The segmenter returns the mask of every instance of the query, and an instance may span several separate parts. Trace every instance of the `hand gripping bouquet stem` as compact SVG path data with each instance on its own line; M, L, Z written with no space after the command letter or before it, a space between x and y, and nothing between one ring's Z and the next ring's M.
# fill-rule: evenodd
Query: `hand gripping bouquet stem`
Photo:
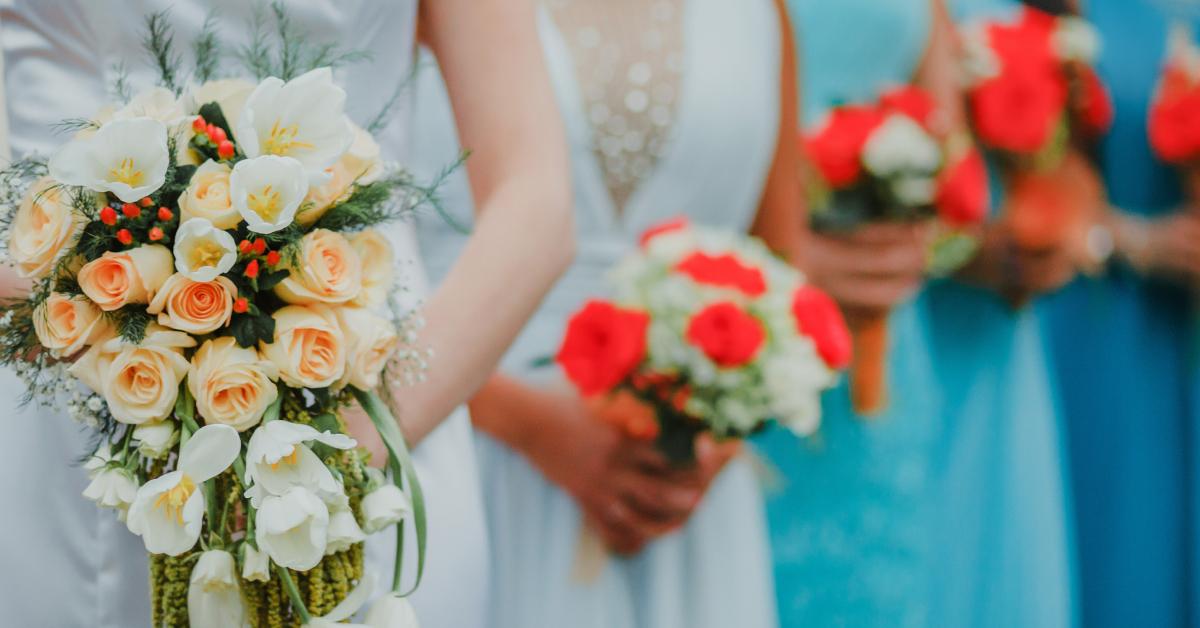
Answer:
M422 492L397 423L376 392L421 379L427 353L416 345L419 316L396 305L400 283L389 243L375 227L405 215L431 194L396 165L384 162L370 133L351 122L344 112L346 93L333 82L330 66L355 56L325 46L311 52L276 4L280 56L265 48L248 68L258 79L211 78L216 59L201 57L185 86L164 13L148 18L148 48L161 67L161 83L87 119L64 122L72 134L48 161L29 156L0 172L0 215L7 258L35 287L29 297L7 303L0 325L0 360L24 378L30 399L60 410L94 429L96 444L83 463L91 480L83 495L121 518L149 551L154 626L318 626L349 618L368 595L371 577L362 571L365 535L390 530L403 536L406 520L416 526L416 583L400 581L400 545L386 613L409 612L404 598L421 580L426 532ZM389 450L386 473L368 466L368 455L348 434L341 412L350 402L362 405Z

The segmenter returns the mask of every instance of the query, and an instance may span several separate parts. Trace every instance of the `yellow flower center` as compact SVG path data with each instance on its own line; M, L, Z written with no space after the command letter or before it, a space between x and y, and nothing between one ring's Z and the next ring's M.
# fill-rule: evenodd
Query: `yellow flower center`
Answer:
M290 454L281 458L277 461L270 464L271 470L277 470L282 465L294 466L298 463L299 445L294 445Z
M192 269L217 266L227 251L215 241L206 239L199 242L192 247L188 255L190 264Z
M154 503L154 508L163 508L168 517L174 518L179 525L183 525L183 519L182 512L185 505L196 489L196 485L187 474L183 474L178 484L160 495Z
M121 160L117 167L110 170L109 174L113 181L124 183L132 187L140 185L144 179L144 172L136 168L133 158L127 158Z
M280 120L276 120L271 129L267 138L263 143L263 153L285 156L298 149L302 150L314 148L311 143L301 141L297 139L299 132L298 124L294 124L286 126L282 125Z
M281 198L279 192L273 189L273 186L267 185L257 194L252 193L248 194L247 203L248 208L259 216L264 220L270 222L276 220L282 208Z

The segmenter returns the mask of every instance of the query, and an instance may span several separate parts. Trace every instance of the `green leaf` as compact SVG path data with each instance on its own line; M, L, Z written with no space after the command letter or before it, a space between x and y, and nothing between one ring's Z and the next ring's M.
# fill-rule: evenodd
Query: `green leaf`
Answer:
M265 314L258 314L247 313L243 314L235 314L231 321L230 330L240 347L249 348L257 346L258 342L270 343L274 340L275 322L273 318Z
M290 271L285 269L268 272L260 275L257 281L259 291L267 291L271 290L290 275Z

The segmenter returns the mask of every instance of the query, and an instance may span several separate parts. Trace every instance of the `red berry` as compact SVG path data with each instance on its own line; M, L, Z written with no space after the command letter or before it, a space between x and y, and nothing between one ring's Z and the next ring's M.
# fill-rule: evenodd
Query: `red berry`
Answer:
M234 300L233 307L233 311L237 313L244 313L248 311L249 304L246 298L240 297Z
M213 139L217 127L214 124L210 123L206 126L205 132L207 136L208 135L210 139ZM214 142L215 144L215 139Z
M150 197L146 197L140 200L139 202L142 207L149 207L153 205L153 201Z
M251 249L251 242L248 240L242 240L238 245L238 249L241 254L248 254Z
M266 249L266 244L265 239L259 238L254 241L252 248L253 252L257 255L261 255L265 253Z
M133 237L131 232L127 229L122 229L117 232L116 236L119 242L124 245L130 245L133 241Z
M244 275L248 278L253 279L257 278L259 271L259 263L257 259L250 261L247 265L244 271Z
M141 210L139 206L133 203L125 203L122 207L122 213L128 218L133 219L139 217L141 214Z
M118 219L116 211L110 206L106 206L101 209L99 216L101 221L106 225L111 226L115 225Z
M217 150L218 156L222 159L228 159L234 156L234 146L232 142L226 139L218 144Z
M213 143L219 145L228 139L225 131L223 128L210 125L209 128L209 136Z
M160 207L157 212L157 216L160 221L166 222L172 220L174 216L172 211L166 207Z
M266 261L269 266L275 266L280 262L281 256L278 251L269 251L266 256Z
M158 241L164 238L164 234L161 228L157 227L154 227L149 230L148 236L150 241Z
M205 132L207 126L206 122L202 116L197 116L193 121L192 126L195 133L199 134Z

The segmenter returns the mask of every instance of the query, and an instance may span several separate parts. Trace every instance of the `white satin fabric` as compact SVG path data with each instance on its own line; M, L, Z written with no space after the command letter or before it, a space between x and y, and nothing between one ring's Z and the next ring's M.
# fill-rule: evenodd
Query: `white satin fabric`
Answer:
M648 226L683 213L698 223L747 230L759 201L777 137L780 65L779 22L771 0L685 0L683 72L680 98L668 148L618 216L596 160L575 70L562 34L544 14L540 24L544 50L570 139L578 245L577 258L505 358L506 371L537 380L553 376L553 370L532 371L532 361L555 352L568 317L588 298L606 294L604 273L636 243L637 235ZM777 625L771 566L760 487L746 460L735 460L720 476L685 529L655 542L634 559L608 561L597 581L585 583L571 577L580 535L580 514L574 502L517 453L481 434L478 441L493 558L493 627L502 628L769 628ZM440 80L432 69L420 75L413 139L414 168L424 167L429 175L453 156L454 125ZM447 272L463 240L435 216L420 222L428 267L434 279ZM459 172L442 191L449 207L462 209L470 202L466 180Z
M87 479L77 463L87 444L87 431L67 418L33 408L15 409L22 385L7 371L0 372L0 402L12 408L4 417L5 455L0 456L0 501L5 507L0 521L0 625L123 628L150 624L146 555L140 540L129 533L111 511L102 511L80 496ZM124 64L134 91L153 85L155 78L140 47L146 15L166 8L185 62L191 62L190 45L208 14L216 17L227 65L251 36L248 27L255 6L266 9L267 3L241 0L129 0L117 3L86 0L0 0L0 25L13 155L49 154L67 138L55 135L49 125L66 118L91 116L106 103L117 65ZM426 580L414 599L424 628L473 628L485 626L488 551L469 420L460 410L423 442L415 455L429 501L430 541ZM290 17L318 43L331 42L368 51L372 59L340 69L334 74L348 92L347 113L362 125L370 121L409 72L412 62L416 0L305 0L285 3ZM391 123L377 135L387 158L402 160L406 152L409 106L404 98ZM402 224L388 230L420 295L425 286L412 227ZM371 537L367 553L384 581L392 572L383 559L393 538Z

